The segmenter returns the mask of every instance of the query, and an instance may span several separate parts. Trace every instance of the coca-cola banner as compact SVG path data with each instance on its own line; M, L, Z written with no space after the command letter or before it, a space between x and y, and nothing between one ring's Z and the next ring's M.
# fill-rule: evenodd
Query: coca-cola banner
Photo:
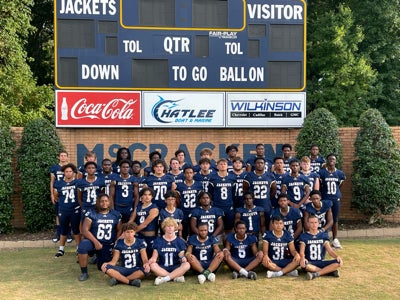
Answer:
M56 93L56 127L141 127L141 92L119 91L94 91L58 90Z

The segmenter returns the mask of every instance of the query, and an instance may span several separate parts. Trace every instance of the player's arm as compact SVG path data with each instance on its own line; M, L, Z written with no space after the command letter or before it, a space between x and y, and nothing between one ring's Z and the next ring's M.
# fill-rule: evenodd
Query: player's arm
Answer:
M262 234L264 234L266 230L265 221L265 216L264 218L265 213L261 211L260 214L260 230Z
M287 194L287 188L286 184L282 183L281 186L281 194ZM289 205L290 204L293 202L289 201Z
M182 222L179 222L177 230L178 231L178 235L181 239L182 238L182 234L183 228Z
M325 241L324 246L326 249L329 255L334 259L336 259L340 266L342 266L343 265L343 261L340 256L335 252L337 251L334 251L330 245L329 241Z
M308 218L310 215L310 214L306 209L303 213L303 219L304 227L304 231L308 231L309 230L308 226L308 222L305 220L308 220Z
M248 192L250 189L250 184L245 178L243 181L243 193Z
M224 229L223 221L222 217L218 217L217 220L217 225L215 230L213 234L211 234L215 237L216 237L221 234L223 233Z
M53 189L54 203L58 202L59 195L57 189Z
M320 184L319 177L316 177L314 183L313 190L320 190Z
M246 172L251 172L252 167L250 163L247 163L246 166Z
M263 255L264 255L263 260L262 262L264 266L271 264L272 262L268 255L269 243L269 242L263 239L262 249Z
M302 219L300 217L297 221L296 225L296 229L293 235L294 239L294 240L298 240L297 239L303 231Z
M121 220L120 220L117 225L116 228L116 237L115 241L117 241L121 235L122 233L122 224Z
M54 205L56 202L54 194L54 189L55 175L52 173L50 173L50 195L51 201Z
M110 265L115 266L119 260L120 254L119 250L115 249L113 249L113 253L112 260L108 262L103 263L101 267L102 272L106 273L107 271L107 265Z
M157 208L152 208L149 212L149 214L141 224L138 224L138 227L136 231L137 233L141 231L147 227L153 220L159 216L159 209Z
M92 220L90 218L86 217L85 218L82 225L82 233L84 237L92 242L96 250L98 250L102 249L102 245L91 232L90 229L92 224Z
M263 252L258 250L258 243L255 242L251 244L251 248L253 255L261 259L262 259L263 255Z
M114 208L115 196L115 187L116 183L113 179L110 184L109 193L110 193L109 197L111 202L111 208Z
M298 262L296 263L300 263L300 255L296 250L294 243L294 241L292 241L288 243L288 247L290 252L293 257L293 261Z
M148 273L150 272L150 267L149 260L147 255L146 248L142 248L140 251L140 254L142 262L143 267L145 272Z
M176 187L176 183L174 182L172 182L171 187L171 191L175 191L177 186Z
M300 266L303 268L305 268L308 261L307 260L305 257L305 246L306 246L304 242L301 241L300 244L300 254L299 252L300 258Z
M158 252L156 248L155 250L154 248L153 253L150 259L149 260L149 265L150 265L157 262L158 256Z
M234 224L236 224L236 222L240 220L240 214L241 213L237 212L235 214Z
M273 199L275 197L277 189L276 186L276 182L275 180L273 181L272 182L270 186L270 199Z
M197 218L195 217L191 217L190 220L190 227L191 231L195 234L198 234L197 223Z
M332 228L333 224L333 217L331 207L326 213L326 223L324 227L322 229L325 231L327 231Z
M78 188L78 193L77 191L78 197L78 202L80 206L82 206L83 200L83 196L82 192L80 188Z
M140 196L139 195L139 183L137 182L136 181L133 185L133 191L134 201L133 206L135 210L137 206L138 205Z
M230 255L231 257L230 249L231 251L231 243L227 240L226 240L224 249L222 250L224 255L224 259L226 260Z
M294 207L300 208L302 204L303 204L308 200L309 200L310 191L310 187L307 183L304 187L304 195L300 202L299 202L297 206Z

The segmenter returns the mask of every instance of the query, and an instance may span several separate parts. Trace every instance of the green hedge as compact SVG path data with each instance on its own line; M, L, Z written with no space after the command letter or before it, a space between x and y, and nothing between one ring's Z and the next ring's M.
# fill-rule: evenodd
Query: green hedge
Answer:
M44 119L37 119L27 123L24 128L20 147L18 150L18 167L21 177L22 195L22 199L24 207L23 211L26 221L26 225L29 232L36 232L54 227L54 208L51 202L49 188L50 177L49 170L50 166L58 163L58 154L63 148L62 144L58 136L54 125Z

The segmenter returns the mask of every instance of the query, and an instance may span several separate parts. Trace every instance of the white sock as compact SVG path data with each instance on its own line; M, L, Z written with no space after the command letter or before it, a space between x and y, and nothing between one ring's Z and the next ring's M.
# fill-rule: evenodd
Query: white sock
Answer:
M248 271L247 271L243 268L239 270L239 273L245 276L246 278L248 275Z

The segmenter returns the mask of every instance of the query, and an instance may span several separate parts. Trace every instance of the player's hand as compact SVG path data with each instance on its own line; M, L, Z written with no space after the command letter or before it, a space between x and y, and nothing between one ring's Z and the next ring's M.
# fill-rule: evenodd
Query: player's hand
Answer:
M294 256L293 261L297 263L301 262L300 261L300 256L297 252Z
M107 268L108 263L103 263L101 267L102 272L106 273L107 269L106 266Z
M101 250L103 246L99 241L96 241L96 243L94 243L95 249L97 250Z
M300 261L300 266L303 268L305 268L307 263L309 262L304 258L301 258Z
M343 265L343 261L339 255L336 259L340 265L341 267Z
M145 273L149 273L150 271L150 267L149 263L145 263L143 266Z

